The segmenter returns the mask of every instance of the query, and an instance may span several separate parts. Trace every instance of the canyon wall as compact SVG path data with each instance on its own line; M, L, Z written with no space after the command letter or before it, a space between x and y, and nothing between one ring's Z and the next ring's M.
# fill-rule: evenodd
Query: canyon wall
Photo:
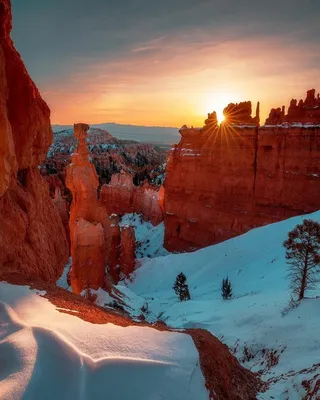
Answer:
M38 90L28 74L25 67L10 38L12 23L10 0L0 0L0 276L4 278L10 275L22 276L28 279L56 280L60 275L68 258L68 246L63 226L58 213L49 196L48 186L39 173L38 166L45 157L52 140L52 134L50 122L50 110L41 97Z
M251 116L251 103L230 104L224 111L226 121L218 127L215 112L209 115L204 127L200 129L183 127L180 131L182 137L180 143L173 148L168 158L165 197L165 247L171 251L189 251L220 242L245 232L252 228L287 218L296 215L311 212L320 208L320 135L319 96L315 97L315 91L308 91L306 100L299 102L299 112L295 109L292 117L292 106L298 102L292 101L287 116L282 106L283 115L279 120L274 119L274 110L272 110L265 126L259 128L259 104L255 118Z

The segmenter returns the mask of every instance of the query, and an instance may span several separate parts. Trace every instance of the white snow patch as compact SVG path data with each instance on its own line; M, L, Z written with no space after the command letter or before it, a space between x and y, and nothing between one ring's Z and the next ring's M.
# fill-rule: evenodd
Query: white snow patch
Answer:
M144 221L141 215L133 213L134 214L127 214L123 216L119 224L121 227L128 226L133 226L135 229L135 234L138 245L136 249L136 256L138 259L146 257L153 258L159 256L164 256L170 253L163 247L164 241L164 224L163 222L156 226L154 226L149 222Z
M160 399L167 400L194 399L207 400L208 396L203 375L199 367L199 357L191 337L183 333L161 332L151 328L134 326L122 327L111 324L91 324L71 315L58 312L48 300L40 297L27 287L9 285L2 282L0 286L0 354L1 361L0 380L0 398L5 399L21 399L27 400L40 399L52 400L89 399L104 399L121 400L125 399L140 400Z
M72 259L70 256L61 276L57 281L56 284L60 287L67 290L72 291L71 287L69 285L67 280L68 274L72 265Z
M174 254L149 260L143 260L140 268L135 271L132 282L126 282L128 289L146 301L149 312L147 316L148 321L163 320L170 326L177 328L200 327L208 330L236 351L236 355L245 366L255 371L262 369L264 379L276 378L284 374L282 378L271 385L267 392L259 395L259 399L281 399L300 400L304 391L301 382L320 372L319 365L314 372L298 372L305 368L309 368L320 362L320 283L317 289L306 294L312 298L304 299L297 308L291 310L284 316L282 312L290 300L290 295L285 252L282 244L290 230L305 218L320 220L320 212L305 216L297 217L256 229L236 238L192 253ZM186 275L191 297L190 301L180 303L172 288L176 277L181 271ZM221 280L227 276L231 280L234 298L228 302L221 299ZM267 360L266 353L275 350L280 357L277 365L267 368ZM245 348L254 356L247 362L244 356ZM119 283L120 290L125 283Z

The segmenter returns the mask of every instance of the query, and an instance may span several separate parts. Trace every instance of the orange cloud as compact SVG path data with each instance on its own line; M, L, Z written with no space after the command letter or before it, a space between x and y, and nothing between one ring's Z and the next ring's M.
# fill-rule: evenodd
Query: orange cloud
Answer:
M287 105L292 97L304 96L306 89L313 87L320 88L319 63L319 55L316 44L293 46L289 38L273 38L220 41L209 40L207 36L200 32L191 32L174 38L164 36L134 46L130 52L126 53L111 61L99 61L93 60L91 65L68 77L68 80L54 87L43 87L43 95L51 107L53 123L68 124L81 120L93 123L110 121L144 125L179 126L184 124L201 125L207 113L230 102L250 100L254 103L260 100L263 121L271 107Z

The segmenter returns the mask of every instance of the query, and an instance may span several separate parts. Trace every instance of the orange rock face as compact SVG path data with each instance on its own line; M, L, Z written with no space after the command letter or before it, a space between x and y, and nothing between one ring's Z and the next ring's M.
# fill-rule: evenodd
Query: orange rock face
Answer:
M59 277L68 258L68 246L61 220L49 196L48 187L38 172L38 165L45 156L52 139L52 134L50 122L50 111L27 72L23 63L10 38L11 24L11 15L10 2L6 0L0 0L0 274L15 274L34 279L40 278L47 281L55 280Z
M73 229L73 234L71 242L72 258L71 283L73 292L80 293L87 288L97 289L104 286L105 272L105 244L104 229L101 223L93 223L81 218L75 222Z
M121 230L119 224L119 216L113 213L110 217L111 224L110 227L109 235L106 241L107 255L108 265L107 263L108 268L108 272L114 284L118 283L120 279L120 269L119 260L121 252Z
M87 133L89 126L85 124L76 124L74 127L75 136L78 140L78 146L76 151L72 157L72 162L67 169L66 184L73 196L70 213L70 222L69 220L72 263L71 281L72 289L75 293L79 293L83 290L87 288L97 289L104 286L105 282L106 253L105 242L109 232L110 224L106 211L99 204L97 196L98 178L94 166L89 160L89 154L86 142Z
M247 103L226 107L226 122L218 127L214 113L209 116L203 129L190 129L183 127L180 131L182 137L180 143L171 151L167 164L167 170L165 198L165 247L171 251L182 251L196 249L222 241L243 233L252 228L300 214L314 211L320 208L320 126L298 126L294 123L281 126L266 126L258 128L259 113L253 118L247 113L252 110Z
M61 194L61 190L59 186L56 186L54 196L53 200L52 198L53 203L58 211L60 217L64 227L69 245L70 247L70 240L69 219L69 208L68 204Z
M138 187L133 184L133 179L131 174L121 171L120 173L112 176L110 184L102 186L100 193L100 202L107 210L109 214L123 214L135 212L143 215L145 221L150 221L153 225L157 225L163 221L164 215L163 211L164 191L163 187L155 188L148 184L147 183Z
M110 202L98 198L97 190L98 186L98 179L95 168L89 160L89 154L86 139L89 126L85 124L76 124L73 129L79 143L76 151L72 157L72 162L67 168L66 184L73 196L69 220L72 262L71 279L72 290L77 294L88 288L97 289L101 287L110 287L109 277L113 283L117 283L122 276L126 277L133 271L135 263L135 240L134 229L130 227L120 230L119 219L116 214L111 214L110 209L116 209L119 213L124 207L129 207L132 202L132 190L133 185L131 175L123 173L113 176L113 183L112 190L107 198Z
M131 226L124 226L121 230L121 252L119 262L121 275L128 277L134 271L135 263L135 245L136 241L134 228Z
M293 124L308 124L310 125L315 124L319 124L320 120L320 97L319 93L315 96L315 88L307 91L306 99L304 101L300 98L299 102L295 99L291 100L287 115L285 113L285 106L282 106L282 108L272 109L266 121L266 125L273 125L286 123Z

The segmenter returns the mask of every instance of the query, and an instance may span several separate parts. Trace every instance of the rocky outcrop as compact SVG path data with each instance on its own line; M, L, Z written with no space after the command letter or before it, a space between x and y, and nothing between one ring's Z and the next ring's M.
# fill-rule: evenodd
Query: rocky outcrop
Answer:
M110 184L101 186L100 195L100 201L106 208L109 214L122 214L129 213L133 212L133 200L135 188L133 181L132 175L121 170L121 172L112 176Z
M110 228L109 235L106 241L107 260L107 269L111 279L114 284L118 283L120 279L120 267L119 262L121 251L121 229L119 225L119 218L117 214L113 214L109 217L111 223Z
M124 226L121 230L121 248L119 262L121 274L125 277L129 277L131 273L133 273L135 265L135 249L136 243L134 227L130 226Z
M55 280L59 277L68 258L68 247L65 233L57 211L49 196L48 187L39 174L38 165L43 160L52 141L52 133L50 123L50 111L27 72L25 67L10 38L11 24L11 17L10 0L0 0L0 275L16 274L32 279Z
M75 135L78 140L78 146L72 157L72 162L67 169L66 184L72 194L72 201L69 220L72 262L71 275L71 285L74 292L79 293L88 288L94 289L110 287L110 278L113 283L117 283L121 277L127 277L133 271L135 259L135 239L133 227L121 231L119 225L119 217L115 214L111 214L109 208L98 197L98 179L95 168L89 159L89 153L86 141L89 126L85 124L75 124L74 129ZM127 175L121 174L118 182L121 187L125 187ZM120 196L117 202L121 204Z
M164 190L162 186L158 187L152 186L147 183L137 187L133 183L133 179L131 174L127 173L122 170L120 173L112 176L110 184L102 186L100 193L100 203L104 205L109 214L113 213L122 215L127 213L131 213L135 212L142 215L145 221L150 221L153 225L157 225L163 221L163 210Z
M171 251L193 250L222 241L243 233L252 228L287 218L296 215L311 212L320 209L320 117L316 126L314 118L311 124L302 126L295 122L278 125L270 125L270 119L264 127L259 127L259 108L255 117L250 116L251 105L247 102L229 106L225 110L226 121L218 127L215 113L209 115L204 128L198 129L183 127L180 131L182 137L180 143L173 148L168 158L165 197L165 247ZM308 93L308 102L313 104L313 97Z
M79 293L88 288L97 289L104 286L105 282L106 251L105 246L105 241L109 234L110 224L107 213L104 208L100 206L97 198L98 178L94 166L89 160L89 153L86 142L87 133L89 126L85 124L76 124L74 127L75 136L78 140L78 147L72 157L72 162L67 169L66 184L72 194L72 202L70 212L70 223L69 221L72 263L71 278L72 289L75 293Z
M315 96L316 90L312 89L307 91L306 99L304 101L300 98L299 103L296 99L292 99L289 106L287 115L285 113L285 106L277 108L273 108L270 113L268 118L266 120L266 125L271 125L290 124L299 125L304 124L311 125L320 123L320 97L319 93Z
M54 196L52 200L58 212L65 230L65 231L69 246L70 246L70 240L69 219L69 206L66 200L62 197L61 190L59 186L56 186Z

